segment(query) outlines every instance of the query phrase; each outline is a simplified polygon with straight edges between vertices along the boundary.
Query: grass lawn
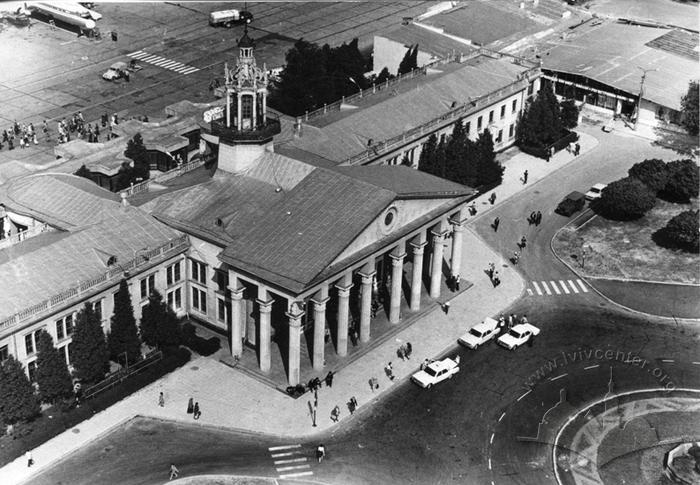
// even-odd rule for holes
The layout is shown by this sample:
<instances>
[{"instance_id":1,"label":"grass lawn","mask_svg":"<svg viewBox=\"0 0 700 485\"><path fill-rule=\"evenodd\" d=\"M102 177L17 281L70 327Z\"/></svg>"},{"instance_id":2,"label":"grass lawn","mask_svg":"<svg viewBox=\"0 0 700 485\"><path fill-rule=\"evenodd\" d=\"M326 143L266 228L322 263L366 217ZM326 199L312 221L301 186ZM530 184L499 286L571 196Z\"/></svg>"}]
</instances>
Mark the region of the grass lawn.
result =
<instances>
[{"instance_id":1,"label":"grass lawn","mask_svg":"<svg viewBox=\"0 0 700 485\"><path fill-rule=\"evenodd\" d=\"M557 254L567 262L573 265L587 276L682 283L700 283L700 255L658 246L652 239L653 233L664 227L673 216L691 208L698 209L699 204L697 199L690 204L676 204L657 199L656 207L639 220L623 222L613 221L597 216L577 230L573 225L562 229L552 243ZM581 247L586 244L585 261L581 261Z\"/></svg>"}]
</instances>

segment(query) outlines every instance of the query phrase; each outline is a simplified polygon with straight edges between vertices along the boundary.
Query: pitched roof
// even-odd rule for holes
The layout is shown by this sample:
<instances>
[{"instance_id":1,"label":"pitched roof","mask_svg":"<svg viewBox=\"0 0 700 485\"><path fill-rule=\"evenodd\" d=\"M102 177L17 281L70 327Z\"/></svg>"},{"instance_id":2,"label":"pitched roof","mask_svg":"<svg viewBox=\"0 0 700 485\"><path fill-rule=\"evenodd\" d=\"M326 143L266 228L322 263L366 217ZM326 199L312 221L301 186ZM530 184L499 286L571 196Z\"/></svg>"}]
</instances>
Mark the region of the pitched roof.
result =
<instances>
[{"instance_id":1,"label":"pitched roof","mask_svg":"<svg viewBox=\"0 0 700 485\"><path fill-rule=\"evenodd\" d=\"M451 197L474 195L478 192L472 188L404 166L374 165L376 166L335 166L333 170L386 189L396 193L399 198L423 198L428 197L432 198Z\"/></svg>"},{"instance_id":2,"label":"pitched roof","mask_svg":"<svg viewBox=\"0 0 700 485\"><path fill-rule=\"evenodd\" d=\"M339 163L367 149L370 140L376 142L389 139L443 115L452 108L454 103L463 104L471 100L491 93L516 81L519 74L529 69L503 59L494 59L482 56L455 70L436 77L430 75L422 77L420 84L412 84L413 89L401 92L401 83L397 84L397 94L376 104L354 110L331 123L321 126L303 125L303 136L287 141L290 145ZM363 102L368 103L369 97Z\"/></svg>"},{"instance_id":3,"label":"pitched roof","mask_svg":"<svg viewBox=\"0 0 700 485\"><path fill-rule=\"evenodd\" d=\"M80 282L98 278L108 270L105 254L116 256L117 261L125 262L134 258L135 252L144 248L156 248L177 237L178 233L134 207L125 207L115 204L110 210L101 211L101 220L70 231L60 231L41 234L0 251L0 291L3 303L0 307L0 321L75 286Z\"/></svg>"},{"instance_id":4,"label":"pitched roof","mask_svg":"<svg viewBox=\"0 0 700 485\"><path fill-rule=\"evenodd\" d=\"M689 82L698 76L698 62L684 56L649 46L650 42L664 36L668 31L663 29L636 25L629 25L613 22L604 22L602 25L572 36L554 46L547 54L542 56L544 69L569 73L584 76L637 96L639 92L642 69L647 70L644 86L644 98L660 105L676 110L680 110L680 99L687 91Z\"/></svg>"},{"instance_id":5,"label":"pitched roof","mask_svg":"<svg viewBox=\"0 0 700 485\"><path fill-rule=\"evenodd\" d=\"M29 215L41 221L62 229L80 226L100 219L104 210L114 207L115 202L119 206L119 196L98 186L91 181L75 175L55 174L35 174L11 180L0 187L0 204L23 215Z\"/></svg>"},{"instance_id":6,"label":"pitched roof","mask_svg":"<svg viewBox=\"0 0 700 485\"><path fill-rule=\"evenodd\" d=\"M336 256L384 209L395 199L395 193L341 173L319 168L312 172L261 218L250 225L249 230L233 240L222 253L220 258L233 266L252 273L293 291L300 291L333 261Z\"/></svg>"},{"instance_id":7,"label":"pitched roof","mask_svg":"<svg viewBox=\"0 0 700 485\"><path fill-rule=\"evenodd\" d=\"M392 30L377 35L400 43L408 47L417 44L420 51L428 53L436 57L445 57L452 54L467 54L477 49L477 47L469 45L437 32L412 24L398 26L398 27Z\"/></svg>"}]
</instances>

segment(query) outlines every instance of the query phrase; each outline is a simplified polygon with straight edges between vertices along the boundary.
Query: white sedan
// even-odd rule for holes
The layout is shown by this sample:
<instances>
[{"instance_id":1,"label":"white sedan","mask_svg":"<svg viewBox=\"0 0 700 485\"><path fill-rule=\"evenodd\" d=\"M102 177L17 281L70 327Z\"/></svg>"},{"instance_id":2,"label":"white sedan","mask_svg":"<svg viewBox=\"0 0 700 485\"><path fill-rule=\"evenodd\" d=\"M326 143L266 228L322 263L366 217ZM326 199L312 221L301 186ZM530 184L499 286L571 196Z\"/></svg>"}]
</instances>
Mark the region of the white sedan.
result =
<instances>
[{"instance_id":1,"label":"white sedan","mask_svg":"<svg viewBox=\"0 0 700 485\"><path fill-rule=\"evenodd\" d=\"M540 333L540 329L528 323L525 323L516 325L506 334L498 338L497 343L502 346L510 350L513 350L527 342L527 341Z\"/></svg>"},{"instance_id":2,"label":"white sedan","mask_svg":"<svg viewBox=\"0 0 700 485\"><path fill-rule=\"evenodd\" d=\"M603 184L599 183L591 187L591 188L585 195L586 200L591 200L600 198L602 194L602 192L607 186L607 184Z\"/></svg>"},{"instance_id":3,"label":"white sedan","mask_svg":"<svg viewBox=\"0 0 700 485\"><path fill-rule=\"evenodd\" d=\"M467 333L461 336L458 340L459 343L469 348L475 349L492 339L499 333L498 322L494 318L487 317L484 321L471 328Z\"/></svg>"},{"instance_id":4,"label":"white sedan","mask_svg":"<svg viewBox=\"0 0 700 485\"><path fill-rule=\"evenodd\" d=\"M424 388L429 388L433 385L451 377L459 371L458 361L456 361L450 358L446 358L440 361L435 361L431 363L426 367L413 375L412 380L417 384Z\"/></svg>"}]
</instances>

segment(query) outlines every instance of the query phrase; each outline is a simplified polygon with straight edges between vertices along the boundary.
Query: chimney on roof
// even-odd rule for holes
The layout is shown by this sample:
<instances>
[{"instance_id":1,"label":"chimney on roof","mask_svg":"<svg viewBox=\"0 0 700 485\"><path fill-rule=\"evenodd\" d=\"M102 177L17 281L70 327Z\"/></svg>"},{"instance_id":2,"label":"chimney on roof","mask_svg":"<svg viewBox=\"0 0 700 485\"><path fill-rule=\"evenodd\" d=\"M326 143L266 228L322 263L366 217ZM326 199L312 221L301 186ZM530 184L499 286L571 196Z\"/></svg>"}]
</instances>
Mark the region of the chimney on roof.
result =
<instances>
[{"instance_id":1,"label":"chimney on roof","mask_svg":"<svg viewBox=\"0 0 700 485\"><path fill-rule=\"evenodd\" d=\"M130 205L127 199L127 195L126 192L122 192L120 193L121 199L121 203L123 207L127 207Z\"/></svg>"}]
</instances>

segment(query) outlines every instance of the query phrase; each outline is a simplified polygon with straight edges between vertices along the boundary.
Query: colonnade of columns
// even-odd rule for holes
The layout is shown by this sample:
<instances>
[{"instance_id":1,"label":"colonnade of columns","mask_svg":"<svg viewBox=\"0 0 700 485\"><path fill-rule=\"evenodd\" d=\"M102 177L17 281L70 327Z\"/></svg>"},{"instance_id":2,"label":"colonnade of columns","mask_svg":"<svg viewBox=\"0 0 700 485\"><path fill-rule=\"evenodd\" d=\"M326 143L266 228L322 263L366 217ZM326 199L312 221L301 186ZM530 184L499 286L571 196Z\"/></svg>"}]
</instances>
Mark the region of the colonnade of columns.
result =
<instances>
[{"instance_id":1,"label":"colonnade of columns","mask_svg":"<svg viewBox=\"0 0 700 485\"><path fill-rule=\"evenodd\" d=\"M423 280L424 256L428 232L432 238L431 251L429 295L433 298L440 297L442 272L447 222L452 226L452 249L450 257L451 276L459 276L462 249L463 215L461 211L447 221L441 221L428 230L423 230L411 238L399 240L391 249L388 255L391 262L389 297L389 323L396 324L401 320L401 312L403 269L407 246L412 254L409 306L412 312L420 309ZM348 354L348 329L350 310L350 293L353 286L353 276L356 272L360 277L360 304L359 341L366 344L371 338L373 283L376 273L375 267L377 255L372 255L360 267L346 270L338 279L323 283L309 299L313 308L313 339L312 362L313 370L323 370L325 354L326 314L330 284L337 289L336 342L336 353L342 357ZM303 332L302 320L305 313L304 299L288 298L286 316L288 320L288 355L289 385L299 384L301 339ZM257 343L260 371L269 372L271 365L271 312L274 301L271 297L267 288L258 284L257 301L259 310ZM231 325L230 334L232 355L239 357L242 351L242 327L244 323L246 306L243 297L244 287L234 271L229 271L229 289L231 297Z\"/></svg>"}]
</instances>

